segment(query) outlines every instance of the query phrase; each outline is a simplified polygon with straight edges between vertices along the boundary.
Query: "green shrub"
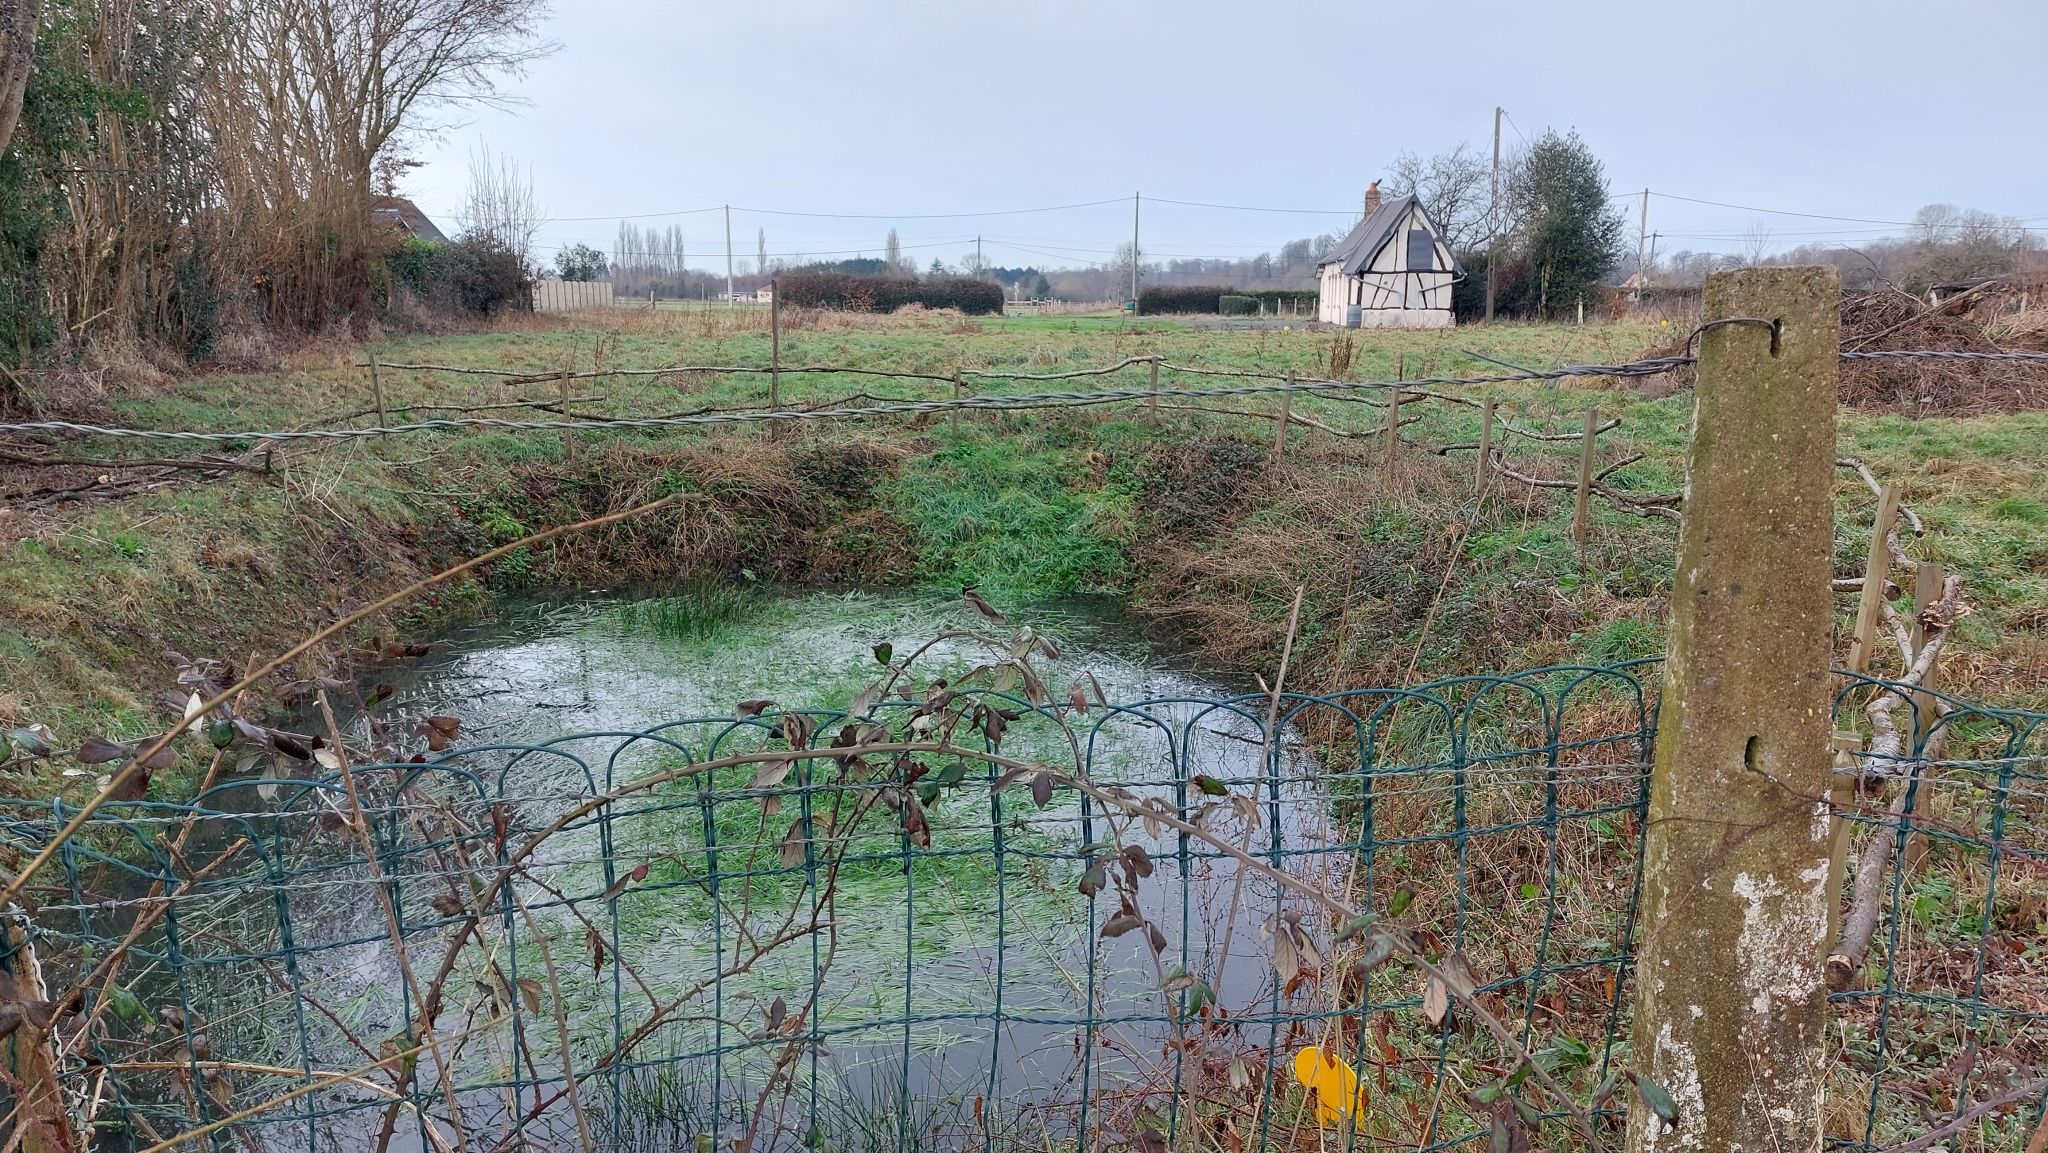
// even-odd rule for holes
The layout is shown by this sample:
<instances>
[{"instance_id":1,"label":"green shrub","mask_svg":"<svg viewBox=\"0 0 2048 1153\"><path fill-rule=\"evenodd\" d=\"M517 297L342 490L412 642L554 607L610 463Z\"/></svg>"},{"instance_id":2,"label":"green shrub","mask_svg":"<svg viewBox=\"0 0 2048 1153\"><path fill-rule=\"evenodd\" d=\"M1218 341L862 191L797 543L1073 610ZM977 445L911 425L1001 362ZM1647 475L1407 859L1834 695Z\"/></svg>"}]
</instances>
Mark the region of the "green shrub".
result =
<instances>
[{"instance_id":1,"label":"green shrub","mask_svg":"<svg viewBox=\"0 0 2048 1153\"><path fill-rule=\"evenodd\" d=\"M532 280L518 253L489 239L475 238L437 244L410 237L384 259L392 289L408 291L435 311L491 315L508 309L525 310L531 307Z\"/></svg>"},{"instance_id":2,"label":"green shrub","mask_svg":"<svg viewBox=\"0 0 2048 1153\"><path fill-rule=\"evenodd\" d=\"M964 277L934 277L925 281L899 276L860 276L837 272L810 271L789 273L777 278L776 289L785 303L797 306L861 312L891 312L912 302L928 308L954 308L970 315L998 314L1004 309L1004 295L999 285Z\"/></svg>"},{"instance_id":3,"label":"green shrub","mask_svg":"<svg viewBox=\"0 0 2048 1153\"><path fill-rule=\"evenodd\" d=\"M1219 296L1218 303L1218 313L1227 316L1244 316L1253 315L1259 312L1260 301L1250 296L1231 294Z\"/></svg>"},{"instance_id":4,"label":"green shrub","mask_svg":"<svg viewBox=\"0 0 2048 1153\"><path fill-rule=\"evenodd\" d=\"M1147 287L1140 292L1137 311L1141 315L1184 314L1208 314L1217 312L1219 298L1232 290L1224 286L1167 286Z\"/></svg>"}]
</instances>

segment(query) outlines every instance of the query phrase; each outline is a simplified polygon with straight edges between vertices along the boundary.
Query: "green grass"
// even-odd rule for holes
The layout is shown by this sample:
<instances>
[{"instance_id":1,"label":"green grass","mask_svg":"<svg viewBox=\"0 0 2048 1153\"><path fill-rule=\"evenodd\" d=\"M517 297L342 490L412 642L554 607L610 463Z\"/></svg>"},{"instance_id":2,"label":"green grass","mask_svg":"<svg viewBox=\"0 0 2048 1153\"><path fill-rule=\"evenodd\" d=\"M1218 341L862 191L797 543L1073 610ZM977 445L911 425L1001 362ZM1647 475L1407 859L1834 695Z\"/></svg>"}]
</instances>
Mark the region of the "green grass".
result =
<instances>
[{"instance_id":1,"label":"green grass","mask_svg":"<svg viewBox=\"0 0 2048 1153\"><path fill-rule=\"evenodd\" d=\"M548 522L591 477L563 469L559 434L492 431L341 444L292 463L285 486L244 475L20 522L0 558L0 664L0 710L19 720L82 718L126 736L156 723L147 701L164 646L235 658L334 613L366 580L441 566ZM905 453L886 475L852 484L841 503L887 514L858 532L906 545L917 557L889 579L1032 594L1139 588L1163 491L1149 481L1169 462L1234 437L1256 455L1271 436L1270 420L1168 411L1157 429L1128 407L963 417L957 437L946 419L807 428L794 437L805 446L872 437ZM1355 342L1355 378L1490 373L1467 349L1532 367L1626 359L1671 337L1660 326L1507 324L1429 332L1230 331L1114 316L831 320L785 332L785 363L832 362L949 373L954 366L1059 373L1158 352L1174 363L1324 373L1338 338ZM1977 612L1963 622L1962 647L2021 669L2010 691L2039 696L2044 670L2019 659L2048 599L2048 415L1923 419L1843 413L1839 449L1908 484L1908 500L1930 529L1907 547L1966 576ZM767 362L766 317L749 312L619 311L478 334L399 337L273 372L193 378L153 392L110 395L111 422L172 428L288 427L374 408L363 358L532 370ZM1456 636L1471 595L1527 596L1532 582L1575 597L1653 598L1668 580L1672 528L1595 507L1593 526L1609 560L1584 573L1567 534L1566 497L1516 498L1516 509L1475 530L1434 629ZM1566 432L1593 403L1625 423L1602 441L1602 461L1643 453L1609 482L1626 490L1678 491L1692 400L1685 393L1653 402L1626 392L1509 383L1463 390L1498 397L1506 420ZM579 382L591 412L634 416L763 402L766 375L687 375ZM389 406L401 412L553 396L554 388L441 372L385 371ZM583 433L587 461L613 444L634 452L694 447L743 463L765 435L754 428ZM785 376L784 401L794 405L861 392L890 399L948 397L951 384L875 377ZM416 613L410 627L426 627L486 595L546 579L546 557L526 553L501 564L486 589L469 587ZM1858 480L1838 476L1837 572L1860 572L1871 502ZM1331 476L1370 476L1378 444L1295 432L1292 447ZM1428 534L1462 515L1448 505L1388 512L1359 527L1369 545ZM1472 410L1425 402L1407 433L1422 443L1470 442L1477 433ZM1383 410L1331 395L1296 397L1294 409L1343 431L1376 428ZM1651 637L1617 647L1600 625L1560 650L1510 652L1467 638L1497 661L1644 649ZM1572 468L1572 444L1508 442L1520 464L1562 477ZM1150 597L1254 597L1275 622L1285 615L1288 589L1147 590ZM975 380L980 392L1141 386L1143 371L1055 384ZM666 476L672 489L717 497L747 488L718 474ZM296 575L340 546L347 552L311 581ZM716 627L693 607L671 621L682 630ZM780 530L798 542L843 530L812 525ZM1270 396L1219 401L1247 412L1271 411ZM1219 383L1164 373L1167 387ZM1450 473L1471 468L1469 452L1440 465ZM1307 522L1275 526L1296 533L1327 531ZM743 556L773 542L736 540ZM1212 525L1177 527L1200 538Z\"/></svg>"}]
</instances>

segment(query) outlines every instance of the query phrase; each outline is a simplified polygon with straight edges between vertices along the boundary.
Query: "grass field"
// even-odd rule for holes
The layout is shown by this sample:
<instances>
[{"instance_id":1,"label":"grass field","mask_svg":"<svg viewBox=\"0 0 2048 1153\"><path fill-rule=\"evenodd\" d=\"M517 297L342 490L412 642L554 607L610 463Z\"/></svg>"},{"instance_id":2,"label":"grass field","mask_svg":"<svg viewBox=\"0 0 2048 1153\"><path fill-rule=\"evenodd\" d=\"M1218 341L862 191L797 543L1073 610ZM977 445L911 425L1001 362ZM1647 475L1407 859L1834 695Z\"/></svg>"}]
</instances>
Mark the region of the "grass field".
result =
<instances>
[{"instance_id":1,"label":"grass field","mask_svg":"<svg viewBox=\"0 0 2048 1153\"><path fill-rule=\"evenodd\" d=\"M806 425L778 436L760 427L584 432L573 463L555 432L438 433L291 451L279 479L241 474L0 519L0 711L9 720L142 731L164 647L237 660L377 591L628 492L689 491L701 515L634 540L630 565L594 545L510 559L493 574L380 629L386 639L485 604L492 590L531 584L689 578L696 570L750 566L775 579L981 584L1000 595L1119 590L1201 660L1240 671L1270 660L1294 585L1307 584L1307 666L1327 684L1382 681L1565 659L1615 659L1656 651L1675 529L1597 504L1584 563L1569 537L1569 496L1509 483L1474 501L1471 452L1432 457L1423 447L1476 440L1474 410L1433 401L1406 406L1402 460L1386 475L1376 435L1384 409L1351 395L1297 397L1293 410L1328 427L1294 430L1284 469L1266 469L1273 396L1220 398L1204 413L1169 406L1155 427L1138 406L967 415L955 433L943 417ZM1490 373L1474 352L1530 367L1625 360L1674 338L1659 324L1501 325L1428 332L1221 330L1117 315L991 318L786 316L782 361L950 373L955 366L1042 374L1101 367L1154 352L1177 364L1383 379ZM1844 412L1839 449L1900 480L1929 531L1907 547L1966 576L1973 604L1944 683L2001 702L2041 702L2048 672L2041 636L2048 597L2048 421L2040 414L1925 420ZM364 360L544 371L767 363L771 339L764 310L623 310L527 321L483 334L396 337L363 347L312 349L269 371L192 378L150 391L108 394L98 420L171 429L339 427L372 423L375 401ZM1623 421L1600 441L1599 464L1642 454L1609 481L1622 490L1677 492L1691 396L1650 399L1597 377L1561 385L1505 384L1447 390L1499 397L1504 420L1567 434L1590 404ZM688 373L575 381L579 415L655 415L763 405L767 375ZM455 372L384 370L394 422L558 396L552 381L515 385ZM852 398L929 399L951 395L948 382L785 373L785 407ZM1861 481L1839 474L1837 572L1860 575L1872 503ZM1575 444L1504 441L1515 467L1557 478L1575 473ZM971 378L976 392L1144 387L1140 368L1049 384ZM1232 384L1165 372L1162 387ZM509 407L481 415L552 418Z\"/></svg>"}]
</instances>

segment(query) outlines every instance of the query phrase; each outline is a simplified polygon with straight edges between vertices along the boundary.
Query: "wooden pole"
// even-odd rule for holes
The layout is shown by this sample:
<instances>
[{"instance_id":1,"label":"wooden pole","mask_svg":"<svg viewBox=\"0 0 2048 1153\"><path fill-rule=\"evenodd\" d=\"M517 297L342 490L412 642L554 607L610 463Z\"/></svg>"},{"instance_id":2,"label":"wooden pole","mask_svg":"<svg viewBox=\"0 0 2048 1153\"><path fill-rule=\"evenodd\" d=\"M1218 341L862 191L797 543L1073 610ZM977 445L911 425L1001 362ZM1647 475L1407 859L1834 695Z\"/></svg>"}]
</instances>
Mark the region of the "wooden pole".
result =
<instances>
[{"instance_id":1,"label":"wooden pole","mask_svg":"<svg viewBox=\"0 0 2048 1153\"><path fill-rule=\"evenodd\" d=\"M1594 406L1586 410L1582 437L1578 479L1572 525L1572 535L1579 548L1583 559L1589 533L1589 513L1590 493L1599 416L1598 407Z\"/></svg>"},{"instance_id":2,"label":"wooden pole","mask_svg":"<svg viewBox=\"0 0 2048 1153\"><path fill-rule=\"evenodd\" d=\"M1831 786L1829 661L1840 285L1833 268L1749 268L1708 278L1704 318L1772 317L1776 332L1752 324L1717 325L1702 333L1684 515L1680 526L1646 827L1631 1064L1678 1104L1676 1133L1638 1099L1630 1103L1628 1153L1674 1150L1818 1150L1822 1143L1820 1071L1828 1024L1822 960L1828 916L1829 822L1817 805Z\"/></svg>"},{"instance_id":3,"label":"wooden pole","mask_svg":"<svg viewBox=\"0 0 2048 1153\"><path fill-rule=\"evenodd\" d=\"M781 407L779 395L780 353L780 314L781 296L776 280L771 279L770 285L771 297L771 383L770 408L779 411Z\"/></svg>"},{"instance_id":4,"label":"wooden pole","mask_svg":"<svg viewBox=\"0 0 2048 1153\"><path fill-rule=\"evenodd\" d=\"M1384 438L1383 453L1383 469L1392 470L1397 463L1398 438L1398 429L1400 422L1400 413L1404 398L1403 390L1397 387L1391 391Z\"/></svg>"},{"instance_id":5,"label":"wooden pole","mask_svg":"<svg viewBox=\"0 0 2048 1153\"><path fill-rule=\"evenodd\" d=\"M571 370L565 369L560 375L559 381L560 397L560 408L564 421L563 440L564 462L573 462L576 454L576 433L567 425L571 418Z\"/></svg>"},{"instance_id":6,"label":"wooden pole","mask_svg":"<svg viewBox=\"0 0 2048 1153\"><path fill-rule=\"evenodd\" d=\"M385 394L381 379L380 364L377 354L370 354L370 372L373 392L380 428L389 428L390 424Z\"/></svg>"},{"instance_id":7,"label":"wooden pole","mask_svg":"<svg viewBox=\"0 0 2048 1153\"><path fill-rule=\"evenodd\" d=\"M1893 529L1903 490L1903 482L1894 481L1885 485L1880 493L1873 532L1866 559L1864 581L1859 597L1857 618L1846 666L1851 673L1867 673L1891 561L1888 538Z\"/></svg>"},{"instance_id":8,"label":"wooden pole","mask_svg":"<svg viewBox=\"0 0 2048 1153\"><path fill-rule=\"evenodd\" d=\"M1476 468L1475 493L1483 493L1491 471L1491 445L1495 413L1495 399L1488 398L1483 401L1478 463Z\"/></svg>"},{"instance_id":9,"label":"wooden pole","mask_svg":"<svg viewBox=\"0 0 2048 1153\"><path fill-rule=\"evenodd\" d=\"M1917 661L1926 642L1925 629L1921 621L1922 615L1941 599L1945 573L1942 565L1935 561L1924 561L1917 566L1913 604L1914 619L1910 631L1912 659ZM1908 747L1916 751L1920 749L1938 718L1935 698L1930 692L1913 692L1910 702L1912 706L1912 740ZM1934 689L1937 678L1937 668L1931 665L1919 683L1921 689Z\"/></svg>"},{"instance_id":10,"label":"wooden pole","mask_svg":"<svg viewBox=\"0 0 2048 1153\"><path fill-rule=\"evenodd\" d=\"M1280 393L1275 436L1272 450L1271 463L1278 466L1284 458L1288 427L1291 420L1291 406L1292 388L1295 379L1293 371L1289 369L1284 378L1289 390Z\"/></svg>"},{"instance_id":11,"label":"wooden pole","mask_svg":"<svg viewBox=\"0 0 2048 1153\"><path fill-rule=\"evenodd\" d=\"M1846 859L1851 824L1843 815L1854 800L1854 783L1858 770L1856 755L1864 746L1862 734L1855 730L1836 730L1832 732L1834 756L1832 786L1830 792L1832 807L1829 836L1829 868L1826 905L1829 919L1824 942L1834 942L1840 938L1841 906L1840 896L1845 877Z\"/></svg>"},{"instance_id":12,"label":"wooden pole","mask_svg":"<svg viewBox=\"0 0 2048 1153\"><path fill-rule=\"evenodd\" d=\"M1149 386L1150 396L1148 402L1148 422L1156 426L1158 422L1159 386L1159 358L1154 355L1149 366Z\"/></svg>"},{"instance_id":13,"label":"wooden pole","mask_svg":"<svg viewBox=\"0 0 2048 1153\"><path fill-rule=\"evenodd\" d=\"M960 368L956 366L953 376L953 399L957 402L963 398L964 393L962 373ZM950 428L952 436L957 439L959 435L959 409L955 408L949 411Z\"/></svg>"}]
</instances>

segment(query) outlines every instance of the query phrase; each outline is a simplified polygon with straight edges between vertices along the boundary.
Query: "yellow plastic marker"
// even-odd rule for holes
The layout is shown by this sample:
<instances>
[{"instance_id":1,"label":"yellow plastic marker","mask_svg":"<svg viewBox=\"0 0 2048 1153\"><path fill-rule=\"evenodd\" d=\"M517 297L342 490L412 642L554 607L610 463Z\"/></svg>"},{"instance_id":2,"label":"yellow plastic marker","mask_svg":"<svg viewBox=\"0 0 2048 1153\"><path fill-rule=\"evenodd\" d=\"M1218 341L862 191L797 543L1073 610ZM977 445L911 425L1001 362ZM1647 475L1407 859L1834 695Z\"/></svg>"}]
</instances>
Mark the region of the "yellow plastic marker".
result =
<instances>
[{"instance_id":1,"label":"yellow plastic marker","mask_svg":"<svg viewBox=\"0 0 2048 1153\"><path fill-rule=\"evenodd\" d=\"M1315 1091L1318 1103L1317 1114L1319 1123L1330 1126L1339 1123L1347 1113L1363 1113L1369 1098L1352 1067L1340 1058L1324 1053L1319 1047L1311 1046L1298 1051L1295 1061L1295 1074L1298 1082Z\"/></svg>"}]
</instances>

